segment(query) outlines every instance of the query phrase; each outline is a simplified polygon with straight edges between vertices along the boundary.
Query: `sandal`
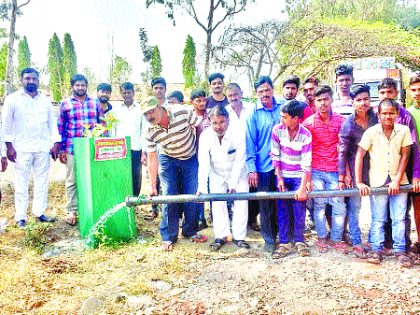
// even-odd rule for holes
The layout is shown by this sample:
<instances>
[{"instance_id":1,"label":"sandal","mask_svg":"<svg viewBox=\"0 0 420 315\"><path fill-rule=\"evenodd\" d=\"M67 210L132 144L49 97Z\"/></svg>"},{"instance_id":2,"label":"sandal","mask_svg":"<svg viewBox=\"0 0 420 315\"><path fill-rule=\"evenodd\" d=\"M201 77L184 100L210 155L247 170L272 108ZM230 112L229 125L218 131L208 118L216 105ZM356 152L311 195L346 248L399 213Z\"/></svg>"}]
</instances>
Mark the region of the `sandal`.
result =
<instances>
[{"instance_id":1,"label":"sandal","mask_svg":"<svg viewBox=\"0 0 420 315\"><path fill-rule=\"evenodd\" d=\"M237 240L233 239L232 242L238 246L238 247L243 248L249 249L250 247L249 243L248 243L243 240Z\"/></svg>"},{"instance_id":2,"label":"sandal","mask_svg":"<svg viewBox=\"0 0 420 315\"><path fill-rule=\"evenodd\" d=\"M272 256L272 257L276 259L283 258L292 252L292 244L290 243L286 243L288 244L279 244L279 246L273 251Z\"/></svg>"},{"instance_id":3,"label":"sandal","mask_svg":"<svg viewBox=\"0 0 420 315\"><path fill-rule=\"evenodd\" d=\"M307 244L303 242L296 242L295 246L297 250L297 253L302 257L310 256L310 252Z\"/></svg>"},{"instance_id":4,"label":"sandal","mask_svg":"<svg viewBox=\"0 0 420 315\"><path fill-rule=\"evenodd\" d=\"M411 260L413 265L420 265L420 255L416 254L412 252L408 252L407 255Z\"/></svg>"},{"instance_id":5,"label":"sandal","mask_svg":"<svg viewBox=\"0 0 420 315\"><path fill-rule=\"evenodd\" d=\"M169 241L162 241L162 249L165 251L172 251L173 249L173 242Z\"/></svg>"},{"instance_id":6,"label":"sandal","mask_svg":"<svg viewBox=\"0 0 420 315\"><path fill-rule=\"evenodd\" d=\"M382 255L380 251L372 251L369 256L367 260L367 262L374 264L380 264L382 260Z\"/></svg>"},{"instance_id":7,"label":"sandal","mask_svg":"<svg viewBox=\"0 0 420 315\"><path fill-rule=\"evenodd\" d=\"M317 242L315 243L317 250L321 253L325 253L329 251L330 247L330 245L327 239L325 238L319 238Z\"/></svg>"},{"instance_id":8,"label":"sandal","mask_svg":"<svg viewBox=\"0 0 420 315\"><path fill-rule=\"evenodd\" d=\"M335 242L334 245L335 250L340 253L344 254L348 254L350 252L350 248L349 247L345 242L341 241L339 242Z\"/></svg>"},{"instance_id":9,"label":"sandal","mask_svg":"<svg viewBox=\"0 0 420 315\"><path fill-rule=\"evenodd\" d=\"M216 240L210 244L210 247L211 251L217 251L221 249L226 243L226 240L224 239L216 238L218 239L214 239Z\"/></svg>"},{"instance_id":10,"label":"sandal","mask_svg":"<svg viewBox=\"0 0 420 315\"><path fill-rule=\"evenodd\" d=\"M354 255L358 258L365 259L367 258L367 254L365 250L362 245L356 245L355 247L354 245L352 250Z\"/></svg>"},{"instance_id":11,"label":"sandal","mask_svg":"<svg viewBox=\"0 0 420 315\"><path fill-rule=\"evenodd\" d=\"M413 264L412 261L409 256L404 253L406 252L402 252L402 253L395 254L395 255L402 266L403 267L408 268L412 267Z\"/></svg>"},{"instance_id":12,"label":"sandal","mask_svg":"<svg viewBox=\"0 0 420 315\"><path fill-rule=\"evenodd\" d=\"M75 226L77 223L78 217L77 213L72 212L68 212L67 217L66 215L65 221L68 225Z\"/></svg>"},{"instance_id":13,"label":"sandal","mask_svg":"<svg viewBox=\"0 0 420 315\"><path fill-rule=\"evenodd\" d=\"M191 237L188 238L193 242L199 243L203 243L207 241L207 238L203 235L195 234L197 235L195 235Z\"/></svg>"}]
</instances>

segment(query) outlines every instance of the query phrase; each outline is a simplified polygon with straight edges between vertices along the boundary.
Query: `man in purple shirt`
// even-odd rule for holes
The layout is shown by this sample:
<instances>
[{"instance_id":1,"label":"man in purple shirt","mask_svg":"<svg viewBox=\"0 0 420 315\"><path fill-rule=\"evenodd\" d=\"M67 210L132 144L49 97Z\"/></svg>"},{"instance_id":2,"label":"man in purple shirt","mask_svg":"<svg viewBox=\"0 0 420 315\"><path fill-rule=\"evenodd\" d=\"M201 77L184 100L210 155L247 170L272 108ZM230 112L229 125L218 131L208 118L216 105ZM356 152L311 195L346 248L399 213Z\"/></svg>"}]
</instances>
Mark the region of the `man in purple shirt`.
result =
<instances>
[{"instance_id":1,"label":"man in purple shirt","mask_svg":"<svg viewBox=\"0 0 420 315\"><path fill-rule=\"evenodd\" d=\"M76 74L71 79L71 83L72 95L68 98L61 101L59 106L60 110L58 121L58 126L59 132L62 138L60 154L60 161L66 165L66 194L67 204L66 206L68 214L66 218L66 223L74 226L77 222L77 210L78 212L75 174L75 165L73 145L73 139L76 137L82 137L85 129L83 125L92 125L102 122L100 118L103 114L102 107L97 99L87 96L87 89L88 81L82 74Z\"/></svg>"}]
</instances>

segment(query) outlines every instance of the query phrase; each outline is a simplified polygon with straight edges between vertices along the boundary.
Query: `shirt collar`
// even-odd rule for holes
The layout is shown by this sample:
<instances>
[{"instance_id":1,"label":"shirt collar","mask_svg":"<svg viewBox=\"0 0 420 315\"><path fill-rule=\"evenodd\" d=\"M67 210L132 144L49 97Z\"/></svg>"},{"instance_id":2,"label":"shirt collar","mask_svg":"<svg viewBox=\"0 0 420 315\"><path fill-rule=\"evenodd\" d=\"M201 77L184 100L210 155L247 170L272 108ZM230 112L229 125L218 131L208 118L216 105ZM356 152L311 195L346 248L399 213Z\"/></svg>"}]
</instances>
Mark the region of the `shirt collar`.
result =
<instances>
[{"instance_id":1,"label":"shirt collar","mask_svg":"<svg viewBox=\"0 0 420 315\"><path fill-rule=\"evenodd\" d=\"M281 105L276 99L273 95L273 107L271 110L266 107L266 105L265 107L259 99L256 104L256 108L257 110L262 109L267 110L269 111L273 110L279 106Z\"/></svg>"}]
</instances>

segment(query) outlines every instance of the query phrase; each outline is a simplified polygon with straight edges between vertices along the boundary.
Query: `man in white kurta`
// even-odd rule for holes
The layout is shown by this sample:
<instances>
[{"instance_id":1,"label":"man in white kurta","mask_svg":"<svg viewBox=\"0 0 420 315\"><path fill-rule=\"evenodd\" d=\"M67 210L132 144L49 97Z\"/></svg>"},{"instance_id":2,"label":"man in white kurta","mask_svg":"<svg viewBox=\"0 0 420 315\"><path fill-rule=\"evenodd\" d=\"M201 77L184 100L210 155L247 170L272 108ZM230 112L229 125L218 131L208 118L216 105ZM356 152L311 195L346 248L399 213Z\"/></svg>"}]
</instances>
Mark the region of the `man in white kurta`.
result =
<instances>
[{"instance_id":1,"label":"man in white kurta","mask_svg":"<svg viewBox=\"0 0 420 315\"><path fill-rule=\"evenodd\" d=\"M10 95L5 99L2 118L3 122L3 131L7 149L7 157L10 161L15 163L14 173L15 189L15 220L18 226L24 227L27 219L28 197L28 184L30 173L32 168L34 177L34 199L32 209L34 215L40 222L51 222L55 219L44 215L47 206L48 190L48 178L51 154L54 160L57 158L59 145L61 138L58 132L57 119L52 107L51 101L45 96L38 92L39 74L35 69L27 68L22 71L21 76L22 89Z\"/></svg>"},{"instance_id":2,"label":"man in white kurta","mask_svg":"<svg viewBox=\"0 0 420 315\"><path fill-rule=\"evenodd\" d=\"M199 162L198 183L198 193L207 193L207 183L209 179L210 193L221 193L248 192L249 190L245 161L246 155L245 134L238 131L236 124L229 124L229 114L226 109L218 105L210 111L211 128L204 130L200 136L198 158ZM226 242L226 238L230 235L230 225L226 201L215 201L213 204L213 228L217 247L210 247L216 251ZM234 201L234 205L232 223L232 231L234 243L241 247L249 248L249 244L245 243L246 232L248 213L248 204L247 200Z\"/></svg>"}]
</instances>

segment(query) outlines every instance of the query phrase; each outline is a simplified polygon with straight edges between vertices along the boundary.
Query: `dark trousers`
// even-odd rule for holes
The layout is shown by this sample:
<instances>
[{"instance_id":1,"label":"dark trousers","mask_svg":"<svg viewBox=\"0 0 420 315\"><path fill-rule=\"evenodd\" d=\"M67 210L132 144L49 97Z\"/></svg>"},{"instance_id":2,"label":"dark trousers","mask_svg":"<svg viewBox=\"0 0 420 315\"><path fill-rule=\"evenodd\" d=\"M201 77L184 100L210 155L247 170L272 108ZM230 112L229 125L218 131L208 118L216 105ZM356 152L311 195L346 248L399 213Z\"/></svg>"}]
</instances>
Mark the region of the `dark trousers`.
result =
<instances>
[{"instance_id":1,"label":"dark trousers","mask_svg":"<svg viewBox=\"0 0 420 315\"><path fill-rule=\"evenodd\" d=\"M131 156L132 162L132 174L133 194L134 196L138 196L140 194L141 186L141 157L142 151L132 150L131 149L132 158Z\"/></svg>"},{"instance_id":2,"label":"dark trousers","mask_svg":"<svg viewBox=\"0 0 420 315\"><path fill-rule=\"evenodd\" d=\"M257 200L249 200L248 205L248 226L250 226L255 223L257 223L257 217L260 211L259 210L259 201ZM250 187L250 192L253 193L257 192L257 188L253 187Z\"/></svg>"},{"instance_id":3,"label":"dark trousers","mask_svg":"<svg viewBox=\"0 0 420 315\"><path fill-rule=\"evenodd\" d=\"M276 201L271 199L272 200L260 200L259 203L261 226L261 234L267 244L274 245L278 231L277 216ZM260 192L276 191L276 180L274 170L265 173L259 172L258 175L258 184L257 191Z\"/></svg>"}]
</instances>

